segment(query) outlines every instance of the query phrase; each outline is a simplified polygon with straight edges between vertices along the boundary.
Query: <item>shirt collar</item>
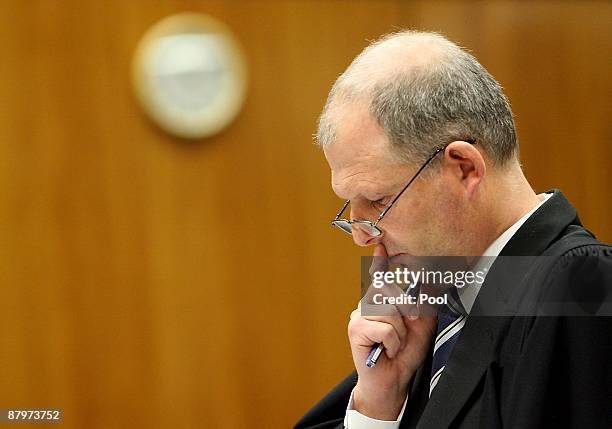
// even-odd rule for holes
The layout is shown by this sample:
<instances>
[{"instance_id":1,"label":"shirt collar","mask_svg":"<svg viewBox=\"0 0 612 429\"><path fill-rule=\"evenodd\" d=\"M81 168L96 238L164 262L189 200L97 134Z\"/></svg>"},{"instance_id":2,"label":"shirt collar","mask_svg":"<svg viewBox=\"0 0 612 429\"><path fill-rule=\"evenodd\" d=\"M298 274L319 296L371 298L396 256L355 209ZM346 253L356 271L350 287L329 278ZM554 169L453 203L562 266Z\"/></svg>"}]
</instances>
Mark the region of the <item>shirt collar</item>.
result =
<instances>
[{"instance_id":1,"label":"shirt collar","mask_svg":"<svg viewBox=\"0 0 612 429\"><path fill-rule=\"evenodd\" d=\"M514 235L533 213L553 195L544 193L537 195L541 201L532 209L524 215L492 242L489 246L483 253L484 258L480 258L474 267L473 271L484 271L485 277L496 258ZM462 288L458 288L458 292L461 302L469 314L483 283L474 283Z\"/></svg>"}]
</instances>

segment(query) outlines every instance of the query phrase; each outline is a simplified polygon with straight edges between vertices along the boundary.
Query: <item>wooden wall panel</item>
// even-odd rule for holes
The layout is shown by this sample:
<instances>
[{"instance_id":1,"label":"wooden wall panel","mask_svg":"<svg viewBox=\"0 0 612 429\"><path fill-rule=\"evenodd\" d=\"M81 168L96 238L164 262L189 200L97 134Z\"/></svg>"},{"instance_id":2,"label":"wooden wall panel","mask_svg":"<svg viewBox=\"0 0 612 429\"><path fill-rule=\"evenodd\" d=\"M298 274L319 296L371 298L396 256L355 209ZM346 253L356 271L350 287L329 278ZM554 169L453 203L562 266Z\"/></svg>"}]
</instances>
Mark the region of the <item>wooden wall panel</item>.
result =
<instances>
[{"instance_id":1,"label":"wooden wall panel","mask_svg":"<svg viewBox=\"0 0 612 429\"><path fill-rule=\"evenodd\" d=\"M559 185L577 205L586 223L606 241L612 238L607 172L610 162L609 94L610 3L549 2L253 1L108 0L99 2L37 0L29 2L5 0L0 16L0 238L2 305L0 313L0 407L63 407L66 427L286 428L352 366L345 333L348 315L358 299L358 256L364 252L328 228L329 219L341 202L330 192L328 167L311 139L318 113L333 80L371 38L404 26L441 31L471 48L506 88L516 112L527 173L537 190ZM237 121L220 135L198 143L167 137L142 115L131 94L128 78L131 55L139 37L150 25L168 14L187 10L207 12L229 24L244 46L252 75L247 102Z\"/></svg>"}]
</instances>

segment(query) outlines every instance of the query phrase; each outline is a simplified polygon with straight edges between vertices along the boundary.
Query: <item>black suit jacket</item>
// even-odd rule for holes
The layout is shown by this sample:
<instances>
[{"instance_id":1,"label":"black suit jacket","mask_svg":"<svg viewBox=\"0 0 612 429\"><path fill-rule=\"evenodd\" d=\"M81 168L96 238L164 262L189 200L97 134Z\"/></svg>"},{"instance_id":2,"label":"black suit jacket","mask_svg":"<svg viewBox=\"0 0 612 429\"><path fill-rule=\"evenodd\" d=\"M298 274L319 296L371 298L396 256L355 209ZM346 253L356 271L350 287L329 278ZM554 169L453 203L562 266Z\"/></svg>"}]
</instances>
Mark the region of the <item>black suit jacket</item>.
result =
<instances>
[{"instance_id":1,"label":"black suit jacket","mask_svg":"<svg viewBox=\"0 0 612 429\"><path fill-rule=\"evenodd\" d=\"M399 428L435 429L450 428L612 428L612 321L610 309L612 282L612 248L598 241L582 227L576 211L559 191L554 190L552 195L522 226L503 249L500 256L527 256L550 255L550 258L526 259L523 269L504 270L501 257L495 262L487 276L438 384L428 399L428 391L432 353L415 375L410 388L409 400ZM342 428L349 397L357 376L353 373L340 383L296 424L295 428ZM528 295L539 301L570 301L573 305L566 316L554 309L552 317L516 312L516 299ZM503 302L506 307L497 309L496 316L486 316L485 308L492 302Z\"/></svg>"}]
</instances>

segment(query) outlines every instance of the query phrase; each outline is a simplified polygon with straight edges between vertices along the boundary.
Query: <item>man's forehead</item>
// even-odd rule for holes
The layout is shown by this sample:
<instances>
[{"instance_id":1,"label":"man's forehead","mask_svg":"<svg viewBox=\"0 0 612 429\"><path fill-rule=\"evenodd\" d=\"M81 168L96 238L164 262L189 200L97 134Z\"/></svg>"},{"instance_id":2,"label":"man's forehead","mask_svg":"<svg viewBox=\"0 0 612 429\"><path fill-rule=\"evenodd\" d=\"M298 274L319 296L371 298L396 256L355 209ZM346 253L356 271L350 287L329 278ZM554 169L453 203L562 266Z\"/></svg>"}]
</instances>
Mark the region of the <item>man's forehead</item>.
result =
<instances>
[{"instance_id":1,"label":"man's forehead","mask_svg":"<svg viewBox=\"0 0 612 429\"><path fill-rule=\"evenodd\" d=\"M364 192L374 192L382 185L388 184L393 178L394 172L406 167L393 158L387 136L375 119L371 116L367 107L362 104L352 104L334 108L334 117L336 124L336 132L334 141L328 146L323 149L332 173L332 185L336 193L342 197L352 198L357 194Z\"/></svg>"},{"instance_id":2,"label":"man's forehead","mask_svg":"<svg viewBox=\"0 0 612 429\"><path fill-rule=\"evenodd\" d=\"M338 140L324 149L325 156L332 172L339 172L346 169L363 169L378 165L391 163L390 156L386 153L387 149L381 147L374 142L364 142L356 140L354 142Z\"/></svg>"},{"instance_id":3,"label":"man's forehead","mask_svg":"<svg viewBox=\"0 0 612 429\"><path fill-rule=\"evenodd\" d=\"M325 155L332 170L338 170L356 164L367 164L373 160L382 159L391 160L388 141L386 135L378 123L370 114L367 108L361 104L353 104L334 108L333 119L336 125L334 141L324 150Z\"/></svg>"},{"instance_id":4,"label":"man's forehead","mask_svg":"<svg viewBox=\"0 0 612 429\"><path fill-rule=\"evenodd\" d=\"M381 188L388 180L382 173L383 169L344 169L337 171L332 171L332 187L335 193L342 198L347 199L352 199L358 196L371 196L376 193L380 192Z\"/></svg>"},{"instance_id":5,"label":"man's forehead","mask_svg":"<svg viewBox=\"0 0 612 429\"><path fill-rule=\"evenodd\" d=\"M394 185L398 178L403 176L407 166L394 161L385 153L381 153L375 150L362 153L345 152L339 153L334 151L328 152L333 145L326 149L326 155L331 168L332 180L332 186L336 194L347 199L362 196L370 197L385 191L386 187Z\"/></svg>"}]
</instances>

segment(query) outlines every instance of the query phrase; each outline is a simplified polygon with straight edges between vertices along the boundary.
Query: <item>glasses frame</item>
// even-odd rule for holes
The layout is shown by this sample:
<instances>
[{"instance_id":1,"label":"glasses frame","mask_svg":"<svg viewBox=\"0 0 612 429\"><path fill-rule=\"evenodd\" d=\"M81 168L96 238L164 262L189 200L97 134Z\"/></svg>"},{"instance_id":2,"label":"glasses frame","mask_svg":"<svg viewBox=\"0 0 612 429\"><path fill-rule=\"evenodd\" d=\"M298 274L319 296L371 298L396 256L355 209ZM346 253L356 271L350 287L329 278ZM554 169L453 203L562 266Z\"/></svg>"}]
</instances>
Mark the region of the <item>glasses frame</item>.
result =
<instances>
[{"instance_id":1,"label":"glasses frame","mask_svg":"<svg viewBox=\"0 0 612 429\"><path fill-rule=\"evenodd\" d=\"M331 223L334 226L347 233L352 235L353 225L364 226L369 230L368 234L374 237L380 236L382 233L381 229L377 226L396 202L425 168L429 165L438 154L446 150L452 141L442 146L438 147L435 151L417 171L415 174L389 204L379 215L375 222L373 222L366 220L351 220L340 218L340 217L349 205L350 199L346 200L346 201ZM476 142L474 139L465 139L464 141L475 146ZM347 230L338 224L343 223L350 226L351 230Z\"/></svg>"}]
</instances>

